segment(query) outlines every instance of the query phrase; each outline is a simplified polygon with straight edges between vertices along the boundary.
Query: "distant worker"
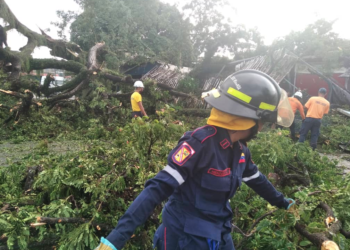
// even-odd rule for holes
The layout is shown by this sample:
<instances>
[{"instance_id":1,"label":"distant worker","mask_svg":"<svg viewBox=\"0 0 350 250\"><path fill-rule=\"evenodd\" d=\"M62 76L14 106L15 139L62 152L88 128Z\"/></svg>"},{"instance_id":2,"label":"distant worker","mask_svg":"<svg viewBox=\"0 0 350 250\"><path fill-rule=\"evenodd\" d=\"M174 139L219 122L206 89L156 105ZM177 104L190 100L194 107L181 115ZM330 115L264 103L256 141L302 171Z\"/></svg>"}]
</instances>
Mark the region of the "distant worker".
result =
<instances>
[{"instance_id":1,"label":"distant worker","mask_svg":"<svg viewBox=\"0 0 350 250\"><path fill-rule=\"evenodd\" d=\"M291 106L294 113L295 114L298 109L302 119L303 122L305 119L305 115L303 106L301 103L302 98L303 96L301 92L299 91L298 91L293 95L295 96L291 97L288 98ZM295 119L290 127L291 136L292 140L294 140L296 139L295 134Z\"/></svg>"},{"instance_id":2,"label":"distant worker","mask_svg":"<svg viewBox=\"0 0 350 250\"><path fill-rule=\"evenodd\" d=\"M147 116L142 103L142 97L140 93L143 92L144 88L144 86L143 82L139 81L137 81L134 83L135 91L131 96L132 114L132 118Z\"/></svg>"},{"instance_id":3,"label":"distant worker","mask_svg":"<svg viewBox=\"0 0 350 250\"><path fill-rule=\"evenodd\" d=\"M319 136L321 123L321 119L323 118L324 114L328 114L330 106L330 104L325 98L327 91L324 87L319 89L318 97L311 97L305 105L304 107L308 109L305 121L303 123L300 131L300 135L299 142L303 143L310 129L311 131L311 137L310 146L315 150L317 146L317 141Z\"/></svg>"}]
</instances>

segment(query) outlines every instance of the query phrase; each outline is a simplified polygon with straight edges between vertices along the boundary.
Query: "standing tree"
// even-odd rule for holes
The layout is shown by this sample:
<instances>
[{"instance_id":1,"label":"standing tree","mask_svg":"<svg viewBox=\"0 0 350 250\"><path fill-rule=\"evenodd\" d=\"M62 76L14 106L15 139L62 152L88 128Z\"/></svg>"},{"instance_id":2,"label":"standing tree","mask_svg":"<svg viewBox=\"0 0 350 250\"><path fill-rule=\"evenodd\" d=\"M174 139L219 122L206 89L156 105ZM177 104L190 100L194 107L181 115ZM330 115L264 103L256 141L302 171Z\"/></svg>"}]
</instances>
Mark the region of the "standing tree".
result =
<instances>
[{"instance_id":1,"label":"standing tree","mask_svg":"<svg viewBox=\"0 0 350 250\"><path fill-rule=\"evenodd\" d=\"M341 59L344 57L349 56L350 50L350 41L345 39L340 38L338 34L333 31L333 25L335 21L330 22L323 19L321 19L307 26L303 31L297 32L292 32L285 37L277 40L272 44L271 48L272 50L283 49L290 51L302 58L321 63L322 68L326 73L330 73L335 68L342 66Z\"/></svg>"},{"instance_id":2,"label":"standing tree","mask_svg":"<svg viewBox=\"0 0 350 250\"><path fill-rule=\"evenodd\" d=\"M188 21L193 25L191 34L195 55L199 62L197 67L192 74L195 77L200 77L202 84L207 77L207 74L212 71L218 72L217 68L218 60L213 60L215 56L219 54L224 55L228 55L237 59L248 57L266 51L260 33L255 29L248 30L242 25L235 26L230 18L225 17L222 12L225 9L231 8L233 13L234 11L228 0L191 0L183 8ZM218 64L222 66L222 62Z\"/></svg>"},{"instance_id":3,"label":"standing tree","mask_svg":"<svg viewBox=\"0 0 350 250\"><path fill-rule=\"evenodd\" d=\"M190 66L192 62L192 47L189 34L189 23L183 20L182 16L176 7L165 4L157 0L136 0L132 1L122 0L76 0L83 10L81 14L59 11L58 14L61 18L61 22L55 23L60 29L59 35L64 36L64 30L71 22L71 40L77 44L81 45L82 49L87 50L93 46L96 42L102 41L106 41L106 47L110 53L106 57L108 65L115 68L126 63L132 64L158 60L166 61L172 64Z\"/></svg>"}]
</instances>

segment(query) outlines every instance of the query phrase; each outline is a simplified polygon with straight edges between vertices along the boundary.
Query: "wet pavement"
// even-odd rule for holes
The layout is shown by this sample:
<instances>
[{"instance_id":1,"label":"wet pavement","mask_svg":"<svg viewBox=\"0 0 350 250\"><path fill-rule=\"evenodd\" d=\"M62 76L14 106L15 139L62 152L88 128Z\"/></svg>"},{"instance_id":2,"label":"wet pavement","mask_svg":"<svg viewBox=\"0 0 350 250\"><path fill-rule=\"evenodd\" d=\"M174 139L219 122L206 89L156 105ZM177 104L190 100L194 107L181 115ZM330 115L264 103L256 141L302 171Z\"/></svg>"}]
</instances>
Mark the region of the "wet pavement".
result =
<instances>
[{"instance_id":1,"label":"wet pavement","mask_svg":"<svg viewBox=\"0 0 350 250\"><path fill-rule=\"evenodd\" d=\"M344 173L350 173L350 154L336 154L332 155L326 154L322 154L320 155L325 156L331 160L335 160L338 161L337 167L344 169Z\"/></svg>"}]
</instances>

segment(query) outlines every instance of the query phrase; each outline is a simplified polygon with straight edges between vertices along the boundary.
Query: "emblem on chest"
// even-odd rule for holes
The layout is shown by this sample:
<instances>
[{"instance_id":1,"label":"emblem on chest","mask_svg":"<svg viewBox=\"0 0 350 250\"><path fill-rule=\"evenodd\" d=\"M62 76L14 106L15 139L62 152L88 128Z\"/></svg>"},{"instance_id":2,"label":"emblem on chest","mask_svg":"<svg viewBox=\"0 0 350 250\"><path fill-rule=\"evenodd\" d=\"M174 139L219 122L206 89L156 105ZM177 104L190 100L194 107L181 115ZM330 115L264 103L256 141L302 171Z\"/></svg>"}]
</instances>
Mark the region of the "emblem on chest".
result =
<instances>
[{"instance_id":1,"label":"emblem on chest","mask_svg":"<svg viewBox=\"0 0 350 250\"><path fill-rule=\"evenodd\" d=\"M208 170L208 174L209 174L219 177L223 177L228 176L232 173L231 172L230 168L226 168L225 170L220 170L212 168L211 168Z\"/></svg>"}]
</instances>

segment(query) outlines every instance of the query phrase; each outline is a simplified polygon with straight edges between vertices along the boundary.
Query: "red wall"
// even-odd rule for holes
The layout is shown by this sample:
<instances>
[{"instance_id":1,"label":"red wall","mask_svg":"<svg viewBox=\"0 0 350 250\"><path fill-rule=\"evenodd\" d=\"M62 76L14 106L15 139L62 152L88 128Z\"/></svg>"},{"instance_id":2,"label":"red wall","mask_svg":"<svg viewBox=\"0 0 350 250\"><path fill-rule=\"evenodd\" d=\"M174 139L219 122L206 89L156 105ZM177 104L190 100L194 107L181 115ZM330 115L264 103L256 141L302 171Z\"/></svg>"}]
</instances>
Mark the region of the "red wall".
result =
<instances>
[{"instance_id":1,"label":"red wall","mask_svg":"<svg viewBox=\"0 0 350 250\"><path fill-rule=\"evenodd\" d=\"M317 96L318 92L319 89L323 87L327 89L328 92L328 84L323 80L316 75L304 73L300 73L297 75L296 86L296 87L301 89L302 90L307 89L308 94L312 96ZM339 84L338 85L343 88L345 89L345 78L340 78L339 75L341 74L334 74L333 77Z\"/></svg>"}]
</instances>

